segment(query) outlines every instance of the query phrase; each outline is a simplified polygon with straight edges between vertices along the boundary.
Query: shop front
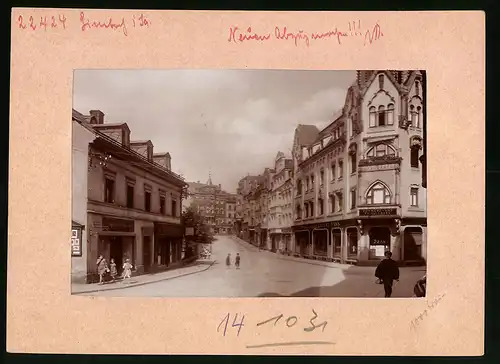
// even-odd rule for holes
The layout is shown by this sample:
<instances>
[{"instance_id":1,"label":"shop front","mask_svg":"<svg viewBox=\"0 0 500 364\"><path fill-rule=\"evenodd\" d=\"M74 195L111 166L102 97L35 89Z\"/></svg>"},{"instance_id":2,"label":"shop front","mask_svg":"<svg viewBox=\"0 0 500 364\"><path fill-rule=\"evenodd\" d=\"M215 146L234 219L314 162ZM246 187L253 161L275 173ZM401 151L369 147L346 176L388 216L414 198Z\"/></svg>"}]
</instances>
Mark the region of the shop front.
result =
<instances>
[{"instance_id":1,"label":"shop front","mask_svg":"<svg viewBox=\"0 0 500 364\"><path fill-rule=\"evenodd\" d=\"M134 224L134 220L122 219L91 214L89 220L92 227L90 233L90 251L88 265L89 276L87 281L90 283L97 281L97 273L96 260L101 254L109 264L113 258L118 270L118 274L121 274L122 266L126 259L129 259L135 269L136 263L136 236Z\"/></svg>"},{"instance_id":2,"label":"shop front","mask_svg":"<svg viewBox=\"0 0 500 364\"><path fill-rule=\"evenodd\" d=\"M305 256L309 255L310 239L310 232L308 229L304 229L300 227L297 227L297 229L294 229L295 241L295 252L294 252L296 255Z\"/></svg>"},{"instance_id":3,"label":"shop front","mask_svg":"<svg viewBox=\"0 0 500 364\"><path fill-rule=\"evenodd\" d=\"M283 249L285 253L289 254L293 252L292 239L292 235L291 228L284 228L282 229L283 239L283 243L284 249Z\"/></svg>"},{"instance_id":4,"label":"shop front","mask_svg":"<svg viewBox=\"0 0 500 364\"><path fill-rule=\"evenodd\" d=\"M333 227L332 230L332 236L331 240L332 252L333 259L338 262L342 262L342 232L341 228L337 227Z\"/></svg>"},{"instance_id":5,"label":"shop front","mask_svg":"<svg viewBox=\"0 0 500 364\"><path fill-rule=\"evenodd\" d=\"M180 263L182 255L183 230L182 226L178 224L160 223L154 223L154 251L153 266L149 269L154 269L155 271L169 268L173 265L177 265Z\"/></svg>"},{"instance_id":6,"label":"shop front","mask_svg":"<svg viewBox=\"0 0 500 364\"><path fill-rule=\"evenodd\" d=\"M326 257L328 252L328 232L329 232L327 228L318 228L320 229L315 229L312 231L313 239L313 255L315 256Z\"/></svg>"}]
</instances>

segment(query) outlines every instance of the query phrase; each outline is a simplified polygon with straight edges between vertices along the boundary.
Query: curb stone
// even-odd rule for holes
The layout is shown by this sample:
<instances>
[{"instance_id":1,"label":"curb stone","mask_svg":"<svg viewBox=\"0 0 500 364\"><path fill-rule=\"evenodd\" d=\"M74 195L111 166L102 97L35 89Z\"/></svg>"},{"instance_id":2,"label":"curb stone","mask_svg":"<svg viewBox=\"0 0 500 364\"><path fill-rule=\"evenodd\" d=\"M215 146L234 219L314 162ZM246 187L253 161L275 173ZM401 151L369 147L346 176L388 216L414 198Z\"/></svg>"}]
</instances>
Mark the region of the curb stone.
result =
<instances>
[{"instance_id":1,"label":"curb stone","mask_svg":"<svg viewBox=\"0 0 500 364\"><path fill-rule=\"evenodd\" d=\"M208 267L192 272L186 273L171 277L168 277L151 281L136 283L125 286L116 287L112 287L100 289L94 289L76 292L71 292L72 295L78 295L86 293L92 293L96 292L116 290L125 289L133 287L136 287L159 282L169 280L186 276L203 272L207 270L213 266L218 260L214 260Z\"/></svg>"}]
</instances>

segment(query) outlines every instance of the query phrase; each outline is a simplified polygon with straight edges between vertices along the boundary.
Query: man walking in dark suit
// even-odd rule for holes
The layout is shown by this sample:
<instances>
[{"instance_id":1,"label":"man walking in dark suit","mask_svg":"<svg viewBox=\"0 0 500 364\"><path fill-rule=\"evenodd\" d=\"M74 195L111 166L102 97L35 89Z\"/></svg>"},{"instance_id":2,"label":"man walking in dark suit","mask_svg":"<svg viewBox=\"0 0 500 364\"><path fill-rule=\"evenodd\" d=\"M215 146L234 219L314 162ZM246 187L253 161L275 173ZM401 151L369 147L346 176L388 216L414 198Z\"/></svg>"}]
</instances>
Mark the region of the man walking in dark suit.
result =
<instances>
[{"instance_id":1,"label":"man walking in dark suit","mask_svg":"<svg viewBox=\"0 0 500 364\"><path fill-rule=\"evenodd\" d=\"M394 280L399 281L399 269L397 263L391 258L393 254L389 251L385 251L385 259L381 261L377 267L375 272L375 276L383 283L385 292L385 297L391 297L392 293L393 282Z\"/></svg>"}]
</instances>

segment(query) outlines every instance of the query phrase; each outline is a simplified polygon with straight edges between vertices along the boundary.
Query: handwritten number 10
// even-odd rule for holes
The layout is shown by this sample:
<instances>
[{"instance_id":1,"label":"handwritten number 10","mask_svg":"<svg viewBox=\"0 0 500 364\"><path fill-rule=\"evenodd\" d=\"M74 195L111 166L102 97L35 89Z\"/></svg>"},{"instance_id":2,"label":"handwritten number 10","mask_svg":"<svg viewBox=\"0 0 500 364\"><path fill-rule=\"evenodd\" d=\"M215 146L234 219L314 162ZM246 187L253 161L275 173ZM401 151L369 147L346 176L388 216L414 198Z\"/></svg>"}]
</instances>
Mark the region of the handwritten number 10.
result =
<instances>
[{"instance_id":1,"label":"handwritten number 10","mask_svg":"<svg viewBox=\"0 0 500 364\"><path fill-rule=\"evenodd\" d=\"M226 334L228 327L230 317L230 313L228 313L220 323L217 329L217 332L219 332L222 326L224 327L223 332L223 336L226 336ZM238 337L241 330L241 329L244 325L243 322L245 317L246 316L242 315L241 320L238 324L236 321L238 318L238 314L235 314L232 325L232 327L238 327L237 335Z\"/></svg>"}]
</instances>

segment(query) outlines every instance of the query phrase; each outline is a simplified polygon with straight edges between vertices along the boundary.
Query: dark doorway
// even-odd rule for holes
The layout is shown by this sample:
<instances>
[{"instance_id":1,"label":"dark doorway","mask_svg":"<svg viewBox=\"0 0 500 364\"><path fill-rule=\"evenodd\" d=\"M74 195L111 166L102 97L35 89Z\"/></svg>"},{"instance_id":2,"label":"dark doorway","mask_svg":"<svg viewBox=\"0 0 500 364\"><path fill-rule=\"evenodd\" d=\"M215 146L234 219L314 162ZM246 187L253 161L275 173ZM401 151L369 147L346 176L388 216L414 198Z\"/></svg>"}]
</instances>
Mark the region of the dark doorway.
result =
<instances>
[{"instance_id":1,"label":"dark doorway","mask_svg":"<svg viewBox=\"0 0 500 364\"><path fill-rule=\"evenodd\" d=\"M121 274L123 262L123 245L121 237L114 236L110 236L110 262L112 258L113 259L114 259L117 268L118 274Z\"/></svg>"},{"instance_id":2,"label":"dark doorway","mask_svg":"<svg viewBox=\"0 0 500 364\"><path fill-rule=\"evenodd\" d=\"M149 236L144 236L143 239L143 260L144 270L145 272L149 272L151 267L151 237Z\"/></svg>"},{"instance_id":3,"label":"dark doorway","mask_svg":"<svg viewBox=\"0 0 500 364\"><path fill-rule=\"evenodd\" d=\"M387 227L372 227L369 232L370 240L370 259L383 259L385 252L390 250L390 229Z\"/></svg>"},{"instance_id":4,"label":"dark doorway","mask_svg":"<svg viewBox=\"0 0 500 364\"><path fill-rule=\"evenodd\" d=\"M404 231L404 261L415 261L422 260L422 241L423 233L421 227L407 227Z\"/></svg>"}]
</instances>

